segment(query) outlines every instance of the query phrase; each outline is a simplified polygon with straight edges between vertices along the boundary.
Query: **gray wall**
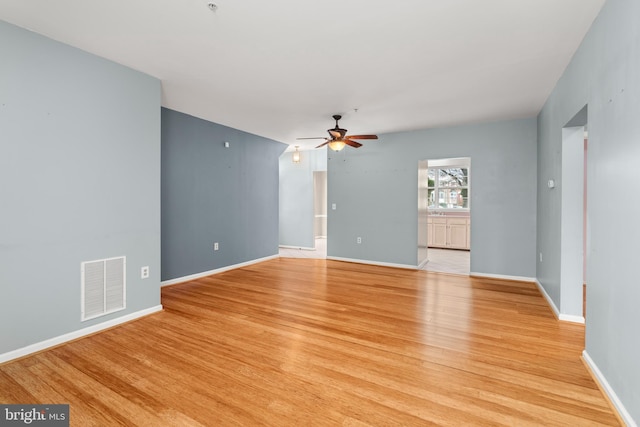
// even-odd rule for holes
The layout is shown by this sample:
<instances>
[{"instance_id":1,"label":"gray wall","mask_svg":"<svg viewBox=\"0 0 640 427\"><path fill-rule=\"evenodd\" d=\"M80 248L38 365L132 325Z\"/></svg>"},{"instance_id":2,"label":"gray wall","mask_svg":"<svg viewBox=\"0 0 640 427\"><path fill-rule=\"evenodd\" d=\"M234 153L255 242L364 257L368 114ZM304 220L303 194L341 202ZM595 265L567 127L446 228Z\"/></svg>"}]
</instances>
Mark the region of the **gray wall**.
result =
<instances>
[{"instance_id":1,"label":"gray wall","mask_svg":"<svg viewBox=\"0 0 640 427\"><path fill-rule=\"evenodd\" d=\"M536 119L531 118L492 123L380 135L380 140L368 142L358 150L347 148L341 152L330 152L328 164L329 205L336 203L337 210L329 210L328 256L413 266L417 265L417 233L418 161L425 160L458 157L471 157L471 272L532 278L535 274L536 151ZM356 236L362 237L362 244L356 244Z\"/></svg>"},{"instance_id":2,"label":"gray wall","mask_svg":"<svg viewBox=\"0 0 640 427\"><path fill-rule=\"evenodd\" d=\"M315 247L314 232L314 180L313 171L327 171L327 149L318 149L316 150L309 150L301 152L301 163L292 163L292 152L286 152L281 155L279 163L279 172L280 182L279 186L280 202L279 208L280 226L279 241L280 245L307 248Z\"/></svg>"},{"instance_id":3,"label":"gray wall","mask_svg":"<svg viewBox=\"0 0 640 427\"><path fill-rule=\"evenodd\" d=\"M0 354L14 350L160 304L160 83L156 79L0 21L0 197ZM81 323L80 262L123 255L127 257L127 310ZM150 279L140 280L141 266L150 266Z\"/></svg>"},{"instance_id":4,"label":"gray wall","mask_svg":"<svg viewBox=\"0 0 640 427\"><path fill-rule=\"evenodd\" d=\"M608 0L538 117L539 183L561 175L561 145L562 127L587 104L589 136L587 170L587 208L589 220L587 235L590 245L587 262L586 350L636 422L640 419L640 342L637 327L640 323L640 289L636 264L640 237L640 223L636 220L640 215L640 177L637 171L640 158L640 33L638 24L640 2L633 0ZM537 265L537 276L547 292L560 308L560 216L562 181L557 192L550 192L540 184L538 192L538 250L544 252L544 262Z\"/></svg>"},{"instance_id":5,"label":"gray wall","mask_svg":"<svg viewBox=\"0 0 640 427\"><path fill-rule=\"evenodd\" d=\"M167 109L162 108L162 281L179 278L278 254L278 157L287 148L284 144ZM219 242L219 251L213 252L213 242ZM224 141L229 142L230 148L224 148Z\"/></svg>"}]
</instances>

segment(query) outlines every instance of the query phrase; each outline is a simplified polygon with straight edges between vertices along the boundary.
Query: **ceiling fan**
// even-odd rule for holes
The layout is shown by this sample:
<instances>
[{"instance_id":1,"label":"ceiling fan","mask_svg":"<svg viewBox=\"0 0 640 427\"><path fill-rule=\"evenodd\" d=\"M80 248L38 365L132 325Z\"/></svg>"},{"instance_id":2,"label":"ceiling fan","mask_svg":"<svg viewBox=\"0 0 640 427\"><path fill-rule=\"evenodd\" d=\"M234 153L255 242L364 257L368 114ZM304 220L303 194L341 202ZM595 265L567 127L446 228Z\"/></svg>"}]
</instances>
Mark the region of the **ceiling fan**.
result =
<instances>
[{"instance_id":1,"label":"ceiling fan","mask_svg":"<svg viewBox=\"0 0 640 427\"><path fill-rule=\"evenodd\" d=\"M362 146L362 144L353 140L358 139L362 140L367 139L378 139L378 135L346 135L347 129L340 128L338 122L343 117L340 115L333 115L333 118L336 122L335 127L326 131L331 135L327 138L322 137L302 138L297 138L298 140L315 139L325 139L325 142L316 147L316 149L328 144L329 148L335 151L340 151L347 145L348 145L354 148L358 148Z\"/></svg>"}]
</instances>

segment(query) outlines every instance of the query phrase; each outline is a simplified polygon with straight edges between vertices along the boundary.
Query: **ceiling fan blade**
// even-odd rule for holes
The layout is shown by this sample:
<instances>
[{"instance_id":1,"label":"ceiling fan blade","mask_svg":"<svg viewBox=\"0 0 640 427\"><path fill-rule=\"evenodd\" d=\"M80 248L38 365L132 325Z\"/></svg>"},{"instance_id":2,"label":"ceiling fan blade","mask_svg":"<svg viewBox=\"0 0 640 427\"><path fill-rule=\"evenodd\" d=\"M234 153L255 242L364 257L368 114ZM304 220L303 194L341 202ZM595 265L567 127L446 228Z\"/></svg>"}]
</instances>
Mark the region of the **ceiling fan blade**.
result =
<instances>
[{"instance_id":1,"label":"ceiling fan blade","mask_svg":"<svg viewBox=\"0 0 640 427\"><path fill-rule=\"evenodd\" d=\"M362 146L363 145L355 141L353 141L347 138L346 137L343 141L348 145L355 148L358 148Z\"/></svg>"},{"instance_id":2,"label":"ceiling fan blade","mask_svg":"<svg viewBox=\"0 0 640 427\"><path fill-rule=\"evenodd\" d=\"M344 138L355 139L378 139L378 136L376 135L349 135Z\"/></svg>"},{"instance_id":3,"label":"ceiling fan blade","mask_svg":"<svg viewBox=\"0 0 640 427\"><path fill-rule=\"evenodd\" d=\"M330 142L330 140L328 140L323 143L315 147L316 148L320 148L324 146Z\"/></svg>"},{"instance_id":4,"label":"ceiling fan blade","mask_svg":"<svg viewBox=\"0 0 640 427\"><path fill-rule=\"evenodd\" d=\"M304 138L296 138L296 140L302 140L319 139L326 139L326 137L306 137Z\"/></svg>"},{"instance_id":5,"label":"ceiling fan blade","mask_svg":"<svg viewBox=\"0 0 640 427\"><path fill-rule=\"evenodd\" d=\"M342 136L341 132L338 130L331 129L327 131L332 137L333 138L341 138Z\"/></svg>"}]
</instances>

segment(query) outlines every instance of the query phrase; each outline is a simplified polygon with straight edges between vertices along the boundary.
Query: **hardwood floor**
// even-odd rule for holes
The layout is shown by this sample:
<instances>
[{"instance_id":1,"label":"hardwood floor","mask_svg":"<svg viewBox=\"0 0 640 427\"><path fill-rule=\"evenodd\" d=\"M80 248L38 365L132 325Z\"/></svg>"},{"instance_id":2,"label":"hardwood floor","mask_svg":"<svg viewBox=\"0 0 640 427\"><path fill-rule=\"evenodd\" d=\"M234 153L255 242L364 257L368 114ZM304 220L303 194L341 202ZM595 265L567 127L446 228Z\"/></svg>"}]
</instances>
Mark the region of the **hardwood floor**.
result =
<instances>
[{"instance_id":1,"label":"hardwood floor","mask_svg":"<svg viewBox=\"0 0 640 427\"><path fill-rule=\"evenodd\" d=\"M70 403L72 426L144 425L219 426L312 426L533 425L539 426L618 425L616 418L580 359L584 336L583 326L558 322L533 284L396 269L323 260L282 258L162 289L164 311L29 357L0 366L0 403Z\"/></svg>"}]
</instances>

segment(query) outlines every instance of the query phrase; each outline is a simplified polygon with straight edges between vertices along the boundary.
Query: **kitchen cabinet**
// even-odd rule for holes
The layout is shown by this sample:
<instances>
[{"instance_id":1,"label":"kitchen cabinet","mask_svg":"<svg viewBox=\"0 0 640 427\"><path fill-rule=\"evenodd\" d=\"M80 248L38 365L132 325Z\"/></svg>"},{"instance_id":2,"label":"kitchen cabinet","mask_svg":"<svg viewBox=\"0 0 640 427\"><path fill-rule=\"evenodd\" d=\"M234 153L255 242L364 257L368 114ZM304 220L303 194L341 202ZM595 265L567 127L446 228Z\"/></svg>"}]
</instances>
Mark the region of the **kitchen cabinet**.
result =
<instances>
[{"instance_id":1,"label":"kitchen cabinet","mask_svg":"<svg viewBox=\"0 0 640 427\"><path fill-rule=\"evenodd\" d=\"M465 217L428 216L428 247L434 247L456 249L461 249L470 250L469 232L470 228L470 219Z\"/></svg>"},{"instance_id":2,"label":"kitchen cabinet","mask_svg":"<svg viewBox=\"0 0 640 427\"><path fill-rule=\"evenodd\" d=\"M446 218L443 217L439 218L432 218L432 246L437 247L446 247L447 241L447 222Z\"/></svg>"}]
</instances>

